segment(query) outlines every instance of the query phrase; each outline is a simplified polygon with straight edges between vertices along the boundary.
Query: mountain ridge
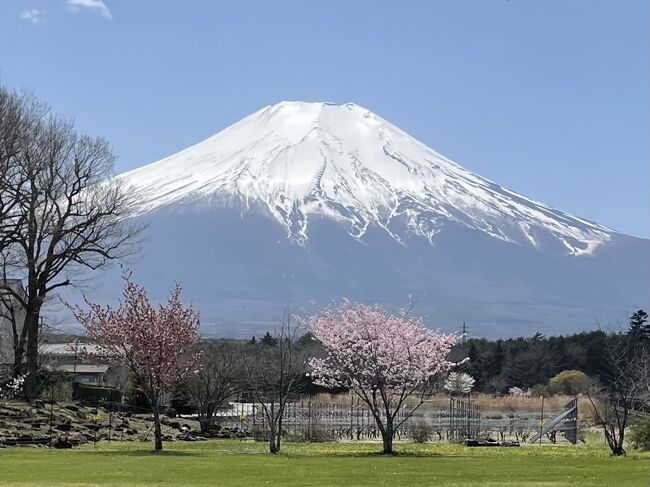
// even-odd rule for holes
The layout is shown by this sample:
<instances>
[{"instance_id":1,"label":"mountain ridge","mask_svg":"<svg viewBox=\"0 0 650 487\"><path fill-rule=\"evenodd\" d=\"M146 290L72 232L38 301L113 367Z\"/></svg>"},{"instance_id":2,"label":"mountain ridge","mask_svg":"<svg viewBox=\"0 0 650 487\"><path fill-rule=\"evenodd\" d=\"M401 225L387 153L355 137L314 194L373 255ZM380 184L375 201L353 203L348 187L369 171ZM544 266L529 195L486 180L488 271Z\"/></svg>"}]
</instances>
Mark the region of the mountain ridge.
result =
<instances>
[{"instance_id":1,"label":"mountain ridge","mask_svg":"<svg viewBox=\"0 0 650 487\"><path fill-rule=\"evenodd\" d=\"M368 110L353 103L339 105L331 103L282 102L262 108L213 136L162 160L119 175L126 183L133 186L141 198L136 210L140 214L175 204L208 204L226 206L239 200L244 207L255 206L265 211L284 227L288 238L302 244L308 240L309 219L316 214L342 223L350 236L360 239L371 224L383 228L394 240L403 241L405 236L392 229L394 220L401 219L406 222L406 231L433 240L446 221L460 223L508 242L539 247L551 236L567 253L575 255L590 254L617 233L604 226L566 213L507 189L462 167Z\"/></svg>"}]
</instances>

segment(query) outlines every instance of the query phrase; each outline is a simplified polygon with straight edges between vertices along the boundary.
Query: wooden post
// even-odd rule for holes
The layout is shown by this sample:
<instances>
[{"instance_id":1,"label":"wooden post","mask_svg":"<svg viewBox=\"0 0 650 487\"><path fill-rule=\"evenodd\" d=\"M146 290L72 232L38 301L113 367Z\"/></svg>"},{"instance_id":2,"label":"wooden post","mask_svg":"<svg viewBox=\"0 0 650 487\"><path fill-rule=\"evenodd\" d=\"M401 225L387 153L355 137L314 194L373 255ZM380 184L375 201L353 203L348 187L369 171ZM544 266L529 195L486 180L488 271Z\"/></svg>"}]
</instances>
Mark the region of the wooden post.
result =
<instances>
[{"instance_id":1,"label":"wooden post","mask_svg":"<svg viewBox=\"0 0 650 487\"><path fill-rule=\"evenodd\" d=\"M311 441L312 437L312 393L310 392L308 400L308 440Z\"/></svg>"},{"instance_id":2,"label":"wooden post","mask_svg":"<svg viewBox=\"0 0 650 487\"><path fill-rule=\"evenodd\" d=\"M454 432L453 423L453 413L452 415L453 407L453 397L450 396L449 407L448 416L449 414L449 434L448 436L450 440L453 438L453 430Z\"/></svg>"},{"instance_id":3,"label":"wooden post","mask_svg":"<svg viewBox=\"0 0 650 487\"><path fill-rule=\"evenodd\" d=\"M354 439L353 428L354 430L353 420L354 402L354 398L351 394L350 397L350 439L352 440Z\"/></svg>"},{"instance_id":4,"label":"wooden post","mask_svg":"<svg viewBox=\"0 0 650 487\"><path fill-rule=\"evenodd\" d=\"M51 394L50 414L49 435L50 443L50 447L52 447L53 433L53 415L54 393L54 388L52 379L50 376Z\"/></svg>"},{"instance_id":5,"label":"wooden post","mask_svg":"<svg viewBox=\"0 0 650 487\"><path fill-rule=\"evenodd\" d=\"M541 400L542 398L541 405L541 413L540 426L539 441L540 447L542 444L542 436L544 420L544 395L542 395Z\"/></svg>"}]
</instances>

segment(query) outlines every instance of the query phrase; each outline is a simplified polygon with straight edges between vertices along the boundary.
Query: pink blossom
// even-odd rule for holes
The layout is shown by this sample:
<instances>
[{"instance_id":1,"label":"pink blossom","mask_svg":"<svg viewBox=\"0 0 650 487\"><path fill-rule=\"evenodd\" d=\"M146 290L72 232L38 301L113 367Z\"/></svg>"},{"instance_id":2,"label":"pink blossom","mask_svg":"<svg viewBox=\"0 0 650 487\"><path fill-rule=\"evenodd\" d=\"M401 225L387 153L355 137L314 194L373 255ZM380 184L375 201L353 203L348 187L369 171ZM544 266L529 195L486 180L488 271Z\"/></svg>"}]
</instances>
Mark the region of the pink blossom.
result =
<instances>
[{"instance_id":1,"label":"pink blossom","mask_svg":"<svg viewBox=\"0 0 650 487\"><path fill-rule=\"evenodd\" d=\"M398 411L408 397L418 390L424 393L424 387L435 374L447 371L456 364L447 360L447 355L457 340L457 336L426 328L421 319L410 317L406 311L396 315L388 314L379 306L370 306L346 302L337 309L329 309L306 320L307 325L326 351L326 356L322 358L311 358L310 363L316 383L329 388L342 387L350 388L369 406L384 438L384 452L392 452L392 438L399 425L393 422Z\"/></svg>"},{"instance_id":2,"label":"pink blossom","mask_svg":"<svg viewBox=\"0 0 650 487\"><path fill-rule=\"evenodd\" d=\"M192 306L184 307L180 301L181 285L176 285L165 304L156 308L151 303L144 288L133 283L127 275L123 293L123 300L117 309L88 302L89 310L84 310L77 306L72 308L77 319L84 327L89 338L96 343L97 350L92 354L107 358L112 364L128 366L141 382L143 387L152 388L160 394L170 390L190 372L195 369L196 362L192 360L188 362L180 359L199 341L199 316ZM80 347L82 354L84 349Z\"/></svg>"},{"instance_id":3,"label":"pink blossom","mask_svg":"<svg viewBox=\"0 0 650 487\"><path fill-rule=\"evenodd\" d=\"M156 449L162 449L158 411L159 403L163 394L170 391L190 373L196 369L198 359L196 355L187 360L186 355L199 340L199 316L192 306L184 307L180 300L181 286L177 285L171 293L166 303L156 308L151 303L144 288L133 283L128 274L125 278L123 300L117 309L92 303L86 300L89 309L85 310L77 306L71 307L78 321L84 326L87 336L96 343L97 348L95 352L89 353L80 347L83 355L97 355L107 359L114 364L128 367L150 400L154 409Z\"/></svg>"}]
</instances>

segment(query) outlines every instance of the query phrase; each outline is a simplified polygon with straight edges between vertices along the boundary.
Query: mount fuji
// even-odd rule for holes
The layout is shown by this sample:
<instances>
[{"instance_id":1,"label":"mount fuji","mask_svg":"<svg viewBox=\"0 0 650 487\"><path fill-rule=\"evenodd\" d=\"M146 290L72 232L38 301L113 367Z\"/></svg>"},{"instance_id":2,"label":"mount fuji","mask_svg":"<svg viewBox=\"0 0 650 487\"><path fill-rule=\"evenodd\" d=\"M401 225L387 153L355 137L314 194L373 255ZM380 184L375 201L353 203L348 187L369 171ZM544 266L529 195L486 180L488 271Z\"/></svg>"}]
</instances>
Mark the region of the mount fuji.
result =
<instances>
[{"instance_id":1,"label":"mount fuji","mask_svg":"<svg viewBox=\"0 0 650 487\"><path fill-rule=\"evenodd\" d=\"M286 304L307 312L342 297L381 304L393 309L414 303L415 310L433 326L451 329L466 321L474 334L488 336L570 332L622 319L650 301L650 241L629 236L533 200L468 171L365 108L352 104L284 102L259 110L217 134L175 155L117 176L135 196L134 216L149 225L142 259L133 265L135 278L144 283L155 297L162 297L176 280L183 282L185 296L199 307L206 334L246 336L272 327ZM113 271L93 293L107 301L119 297Z\"/></svg>"}]
</instances>

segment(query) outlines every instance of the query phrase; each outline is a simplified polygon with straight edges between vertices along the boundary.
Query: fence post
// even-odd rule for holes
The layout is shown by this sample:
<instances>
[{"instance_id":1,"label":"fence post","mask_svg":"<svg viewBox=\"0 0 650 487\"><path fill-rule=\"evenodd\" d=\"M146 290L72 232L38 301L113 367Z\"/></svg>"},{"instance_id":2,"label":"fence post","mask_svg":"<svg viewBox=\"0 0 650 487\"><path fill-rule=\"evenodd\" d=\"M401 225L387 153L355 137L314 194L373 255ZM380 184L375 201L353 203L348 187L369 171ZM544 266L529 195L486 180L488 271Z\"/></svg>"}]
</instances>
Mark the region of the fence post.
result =
<instances>
[{"instance_id":1,"label":"fence post","mask_svg":"<svg viewBox=\"0 0 650 487\"><path fill-rule=\"evenodd\" d=\"M354 440L353 428L354 430L354 422L353 424L354 416L353 412L354 410L354 398L351 394L350 397L350 440Z\"/></svg>"},{"instance_id":2,"label":"fence post","mask_svg":"<svg viewBox=\"0 0 650 487\"><path fill-rule=\"evenodd\" d=\"M109 444L111 441L112 423L112 405L109 405L109 423L108 440Z\"/></svg>"},{"instance_id":3,"label":"fence post","mask_svg":"<svg viewBox=\"0 0 650 487\"><path fill-rule=\"evenodd\" d=\"M542 436L544 420L544 395L542 395L541 408L540 430L539 444L541 447L542 443Z\"/></svg>"},{"instance_id":4,"label":"fence post","mask_svg":"<svg viewBox=\"0 0 650 487\"><path fill-rule=\"evenodd\" d=\"M49 433L50 447L52 447L53 435L53 415L54 393L54 388L52 380L50 376L51 395L50 412Z\"/></svg>"},{"instance_id":5,"label":"fence post","mask_svg":"<svg viewBox=\"0 0 650 487\"><path fill-rule=\"evenodd\" d=\"M452 415L453 407L453 397L450 396L448 415L449 415L449 432L448 437L450 441L453 439L453 433L454 429L453 422L453 413Z\"/></svg>"},{"instance_id":6,"label":"fence post","mask_svg":"<svg viewBox=\"0 0 650 487\"><path fill-rule=\"evenodd\" d=\"M311 443L312 437L312 393L310 390L308 401L308 439Z\"/></svg>"}]
</instances>

